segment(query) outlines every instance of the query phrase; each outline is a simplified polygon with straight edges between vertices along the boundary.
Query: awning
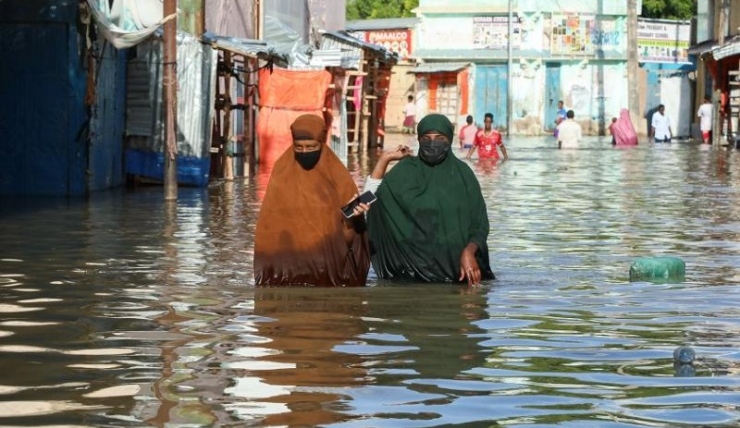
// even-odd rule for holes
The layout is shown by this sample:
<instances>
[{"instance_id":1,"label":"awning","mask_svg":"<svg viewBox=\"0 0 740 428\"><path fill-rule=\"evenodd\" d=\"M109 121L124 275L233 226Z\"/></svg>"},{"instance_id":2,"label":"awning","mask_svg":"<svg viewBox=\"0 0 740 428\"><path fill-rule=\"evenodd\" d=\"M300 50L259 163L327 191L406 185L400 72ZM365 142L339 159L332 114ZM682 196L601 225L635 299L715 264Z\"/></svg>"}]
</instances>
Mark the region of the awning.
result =
<instances>
[{"instance_id":1,"label":"awning","mask_svg":"<svg viewBox=\"0 0 740 428\"><path fill-rule=\"evenodd\" d=\"M468 62L447 62L443 63L424 63L419 65L408 71L408 73L413 73L417 74L422 73L434 73L453 72L458 71L469 66L471 64Z\"/></svg>"},{"instance_id":2,"label":"awning","mask_svg":"<svg viewBox=\"0 0 740 428\"><path fill-rule=\"evenodd\" d=\"M717 40L708 40L703 42L702 42L689 47L688 52L689 55L702 55L710 51L718 46Z\"/></svg>"},{"instance_id":3,"label":"awning","mask_svg":"<svg viewBox=\"0 0 740 428\"><path fill-rule=\"evenodd\" d=\"M394 64L398 62L398 55L382 46L365 42L354 37L345 31L331 31L323 33L322 38L322 49L324 48L323 39L330 39L338 43L372 52L375 55L382 60ZM336 46L325 46L329 49L336 48Z\"/></svg>"},{"instance_id":4,"label":"awning","mask_svg":"<svg viewBox=\"0 0 740 428\"><path fill-rule=\"evenodd\" d=\"M259 40L244 39L232 37L220 36L210 32L205 32L200 40L219 49L225 50L252 58L257 58L265 60L274 60L287 62L286 56L277 52L274 46L268 42Z\"/></svg>"},{"instance_id":5,"label":"awning","mask_svg":"<svg viewBox=\"0 0 740 428\"><path fill-rule=\"evenodd\" d=\"M723 45L712 50L712 54L715 60L720 60L724 58L736 55L740 55L740 35L736 35L725 42Z\"/></svg>"}]
</instances>

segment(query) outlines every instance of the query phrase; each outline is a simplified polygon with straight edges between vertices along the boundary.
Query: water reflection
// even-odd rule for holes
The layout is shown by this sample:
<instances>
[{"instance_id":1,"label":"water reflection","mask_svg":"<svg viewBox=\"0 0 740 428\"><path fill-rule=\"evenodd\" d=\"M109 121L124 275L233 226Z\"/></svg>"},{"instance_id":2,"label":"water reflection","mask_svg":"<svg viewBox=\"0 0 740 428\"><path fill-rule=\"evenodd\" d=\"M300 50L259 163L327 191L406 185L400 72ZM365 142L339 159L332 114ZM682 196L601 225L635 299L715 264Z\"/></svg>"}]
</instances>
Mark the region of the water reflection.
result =
<instances>
[{"instance_id":1,"label":"water reflection","mask_svg":"<svg viewBox=\"0 0 740 428\"><path fill-rule=\"evenodd\" d=\"M491 260L499 279L480 289L426 284L391 285L375 280L365 289L254 289L251 267L254 227L262 188L259 183L217 183L207 189L180 189L177 205L164 204L160 188L105 192L84 200L2 199L0 209L0 361L5 373L0 384L0 424L7 426L278 426L425 427L429 426L606 427L655 427L736 426L740 420L740 310L740 153L689 144L612 148L608 141L593 139L578 150L557 151L547 138L506 141L510 159L495 166L469 162L481 182L491 222ZM629 266L636 256L675 255L687 262L686 282L679 284L628 283ZM672 352L680 345L690 345L697 355L690 370L674 365ZM349 164L358 183L367 175L374 158L352 157Z\"/></svg>"},{"instance_id":2,"label":"water reflection","mask_svg":"<svg viewBox=\"0 0 740 428\"><path fill-rule=\"evenodd\" d=\"M401 412L401 402L389 406L388 399L408 400L411 393L418 396L405 412L431 405L448 406L455 400L446 391L467 378L466 371L481 364L487 356L477 344L483 331L474 326L476 321L485 318L485 291L478 289L470 291L460 287L437 286L431 294L428 286L378 287L371 289L256 289L253 302L238 305L253 313L232 318L225 329L244 331L235 340L223 369L235 376L231 385L223 391L235 400L225 407L233 416L265 426L321 426L332 423L357 423L361 426L376 426L367 419L369 415ZM371 408L376 393L385 397L376 409ZM413 298L418 304L409 307L408 298ZM398 408L391 411L386 406Z\"/></svg>"}]
</instances>

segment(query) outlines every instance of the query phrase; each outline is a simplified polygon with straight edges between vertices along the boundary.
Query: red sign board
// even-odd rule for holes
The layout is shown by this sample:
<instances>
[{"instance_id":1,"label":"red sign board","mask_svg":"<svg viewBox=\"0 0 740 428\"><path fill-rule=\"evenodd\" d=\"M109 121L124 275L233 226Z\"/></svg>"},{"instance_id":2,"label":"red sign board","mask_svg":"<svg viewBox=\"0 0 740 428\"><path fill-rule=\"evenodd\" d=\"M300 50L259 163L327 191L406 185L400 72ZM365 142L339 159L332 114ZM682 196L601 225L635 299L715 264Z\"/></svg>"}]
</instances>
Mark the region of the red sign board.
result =
<instances>
[{"instance_id":1,"label":"red sign board","mask_svg":"<svg viewBox=\"0 0 740 428\"><path fill-rule=\"evenodd\" d=\"M410 29L391 29L389 30L379 30L365 31L365 40L366 42L382 46L389 50L398 54L401 59L407 59L412 53L412 34Z\"/></svg>"}]
</instances>

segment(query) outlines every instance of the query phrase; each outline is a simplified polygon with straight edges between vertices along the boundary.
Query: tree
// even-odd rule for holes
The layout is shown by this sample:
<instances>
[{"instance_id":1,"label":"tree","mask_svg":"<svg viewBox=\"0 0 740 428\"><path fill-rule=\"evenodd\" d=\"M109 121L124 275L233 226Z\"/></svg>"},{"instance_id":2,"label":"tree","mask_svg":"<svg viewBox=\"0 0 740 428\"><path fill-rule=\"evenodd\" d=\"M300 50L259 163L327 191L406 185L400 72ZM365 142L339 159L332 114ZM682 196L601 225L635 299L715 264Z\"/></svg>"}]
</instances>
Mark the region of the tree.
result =
<instances>
[{"instance_id":1,"label":"tree","mask_svg":"<svg viewBox=\"0 0 740 428\"><path fill-rule=\"evenodd\" d=\"M697 9L697 0L643 0L642 5L642 17L647 18L667 19L690 20L694 15Z\"/></svg>"},{"instance_id":2,"label":"tree","mask_svg":"<svg viewBox=\"0 0 740 428\"><path fill-rule=\"evenodd\" d=\"M411 11L418 6L420 0L348 0L346 8L346 20L372 19L410 17L415 15Z\"/></svg>"}]
</instances>

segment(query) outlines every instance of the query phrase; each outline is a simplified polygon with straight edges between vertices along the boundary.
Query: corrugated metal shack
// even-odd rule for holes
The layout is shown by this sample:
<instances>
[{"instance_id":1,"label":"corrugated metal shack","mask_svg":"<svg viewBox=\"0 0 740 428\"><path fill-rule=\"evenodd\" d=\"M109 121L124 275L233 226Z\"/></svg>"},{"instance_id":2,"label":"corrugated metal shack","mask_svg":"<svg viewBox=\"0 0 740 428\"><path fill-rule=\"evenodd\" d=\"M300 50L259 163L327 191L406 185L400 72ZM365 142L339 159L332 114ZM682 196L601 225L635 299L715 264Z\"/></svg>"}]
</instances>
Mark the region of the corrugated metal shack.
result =
<instances>
[{"instance_id":1,"label":"corrugated metal shack","mask_svg":"<svg viewBox=\"0 0 740 428\"><path fill-rule=\"evenodd\" d=\"M415 27L418 23L418 18L395 18L348 21L346 27L349 34L365 42L379 45L399 55L398 61L392 68L389 88L386 103L385 116L383 120L383 129L400 131L405 117L403 111L409 95L415 96L415 76L412 72L416 63L413 57L416 45L415 36Z\"/></svg>"},{"instance_id":2,"label":"corrugated metal shack","mask_svg":"<svg viewBox=\"0 0 740 428\"><path fill-rule=\"evenodd\" d=\"M201 44L194 36L179 32L177 43L178 62L177 73L178 86L177 109L177 183L199 186L208 185L210 164L211 128L216 71L216 51L209 46ZM153 38L136 46L128 63L129 81L126 98L127 108L125 142L125 168L128 175L162 181L164 166L164 103L162 91L163 61L162 39Z\"/></svg>"},{"instance_id":3,"label":"corrugated metal shack","mask_svg":"<svg viewBox=\"0 0 740 428\"><path fill-rule=\"evenodd\" d=\"M398 62L398 55L380 46L361 41L344 31L324 32L321 42L321 50L341 52L340 67L331 69L334 76L335 90L343 97L346 108L346 126L345 133L349 147L356 147L361 151L372 147L383 146L385 105L390 83L391 68Z\"/></svg>"},{"instance_id":4,"label":"corrugated metal shack","mask_svg":"<svg viewBox=\"0 0 740 428\"><path fill-rule=\"evenodd\" d=\"M101 37L97 37L89 13L79 13L86 5L77 1L43 0L0 2L0 151L0 195L84 195L93 191L120 185L123 179L121 139L124 121L125 51L117 50Z\"/></svg>"}]
</instances>

